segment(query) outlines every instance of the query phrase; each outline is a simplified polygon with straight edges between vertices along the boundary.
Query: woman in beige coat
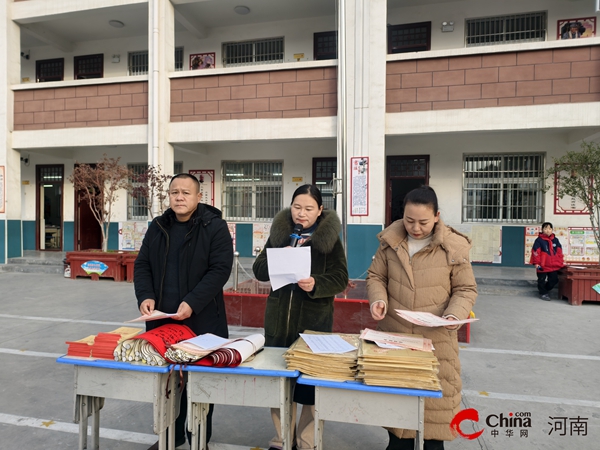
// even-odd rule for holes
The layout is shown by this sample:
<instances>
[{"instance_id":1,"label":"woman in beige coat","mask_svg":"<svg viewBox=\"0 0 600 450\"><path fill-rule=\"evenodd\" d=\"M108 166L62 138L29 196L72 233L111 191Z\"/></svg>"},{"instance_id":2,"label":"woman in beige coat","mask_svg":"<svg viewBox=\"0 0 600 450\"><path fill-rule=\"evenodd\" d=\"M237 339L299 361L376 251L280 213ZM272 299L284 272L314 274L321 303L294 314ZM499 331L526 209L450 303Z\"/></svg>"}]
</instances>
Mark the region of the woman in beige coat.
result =
<instances>
[{"instance_id":1,"label":"woman in beige coat","mask_svg":"<svg viewBox=\"0 0 600 450\"><path fill-rule=\"evenodd\" d=\"M467 319L477 296L476 284L469 258L470 240L442 222L438 208L437 196L432 188L424 186L408 193L404 199L404 218L394 222L378 235L380 245L367 275L367 290L373 318L379 321L378 329L383 331L418 334L433 340L434 352L440 363L438 376L442 384L443 398L425 400L425 424L424 428L425 450L443 450L443 441L454 440L449 424L460 408L462 383L460 377L460 362L458 354L457 326L433 328L417 326L400 318L394 310L398 309L427 312L453 320ZM415 431L389 428L390 442L386 450L414 449Z\"/></svg>"}]
</instances>

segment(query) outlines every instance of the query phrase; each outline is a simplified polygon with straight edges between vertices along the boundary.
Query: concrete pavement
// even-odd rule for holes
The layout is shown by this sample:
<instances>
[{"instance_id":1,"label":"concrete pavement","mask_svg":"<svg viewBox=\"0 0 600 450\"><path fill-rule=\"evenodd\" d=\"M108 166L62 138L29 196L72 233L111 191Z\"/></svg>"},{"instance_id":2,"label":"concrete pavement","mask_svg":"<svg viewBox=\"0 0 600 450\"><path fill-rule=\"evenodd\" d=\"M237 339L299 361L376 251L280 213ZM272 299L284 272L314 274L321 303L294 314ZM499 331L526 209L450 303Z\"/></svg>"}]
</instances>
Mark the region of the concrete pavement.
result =
<instances>
[{"instance_id":1,"label":"concrete pavement","mask_svg":"<svg viewBox=\"0 0 600 450\"><path fill-rule=\"evenodd\" d=\"M461 438L446 444L446 449L597 449L600 438L600 355L599 342L600 304L585 303L577 308L555 298L550 302L540 301L535 294L533 269L475 268L481 292L474 310L480 321L472 325L471 343L460 345L463 374L463 408L476 408L479 422L464 421L461 429L466 433L484 430L479 438L472 440ZM93 282L86 279L70 280L56 274L3 272L0 279L0 449L77 449L77 425L73 423L73 367L55 363L55 359L66 352L65 341L116 328L138 314L132 285L104 280ZM144 450L157 439L152 433L152 405L108 399L101 413L101 448L112 450ZM266 447L273 433L269 413L267 409L216 406L212 450L236 450ZM388 434L381 428L328 422L325 427L325 446L326 450L385 449ZM531 419L531 427L511 426L510 413ZM231 333L240 336L257 330L233 327ZM251 260L241 264L247 270Z\"/></svg>"}]
</instances>

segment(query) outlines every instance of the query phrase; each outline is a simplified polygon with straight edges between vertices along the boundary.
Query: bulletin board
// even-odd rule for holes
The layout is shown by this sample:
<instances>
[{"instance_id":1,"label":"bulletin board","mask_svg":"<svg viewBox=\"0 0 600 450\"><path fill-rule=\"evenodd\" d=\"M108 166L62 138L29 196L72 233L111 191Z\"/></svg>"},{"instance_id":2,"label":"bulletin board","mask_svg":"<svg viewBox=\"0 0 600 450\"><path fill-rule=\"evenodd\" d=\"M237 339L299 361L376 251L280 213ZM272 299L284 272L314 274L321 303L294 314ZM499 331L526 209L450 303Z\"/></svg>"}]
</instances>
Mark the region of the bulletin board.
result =
<instances>
[{"instance_id":1,"label":"bulletin board","mask_svg":"<svg viewBox=\"0 0 600 450\"><path fill-rule=\"evenodd\" d=\"M351 210L350 212L351 216L368 216L369 212L368 196L369 180L369 169L368 165L369 161L369 157L350 157L351 169Z\"/></svg>"},{"instance_id":2,"label":"bulletin board","mask_svg":"<svg viewBox=\"0 0 600 450\"><path fill-rule=\"evenodd\" d=\"M5 168L4 166L0 166L0 213L4 213L5 211Z\"/></svg>"},{"instance_id":3,"label":"bulletin board","mask_svg":"<svg viewBox=\"0 0 600 450\"><path fill-rule=\"evenodd\" d=\"M553 231L562 246L565 264L598 264L599 256L592 228L587 227L556 227ZM532 248L535 241L541 231L541 227L537 226L525 227L525 248L524 263L529 264Z\"/></svg>"}]
</instances>

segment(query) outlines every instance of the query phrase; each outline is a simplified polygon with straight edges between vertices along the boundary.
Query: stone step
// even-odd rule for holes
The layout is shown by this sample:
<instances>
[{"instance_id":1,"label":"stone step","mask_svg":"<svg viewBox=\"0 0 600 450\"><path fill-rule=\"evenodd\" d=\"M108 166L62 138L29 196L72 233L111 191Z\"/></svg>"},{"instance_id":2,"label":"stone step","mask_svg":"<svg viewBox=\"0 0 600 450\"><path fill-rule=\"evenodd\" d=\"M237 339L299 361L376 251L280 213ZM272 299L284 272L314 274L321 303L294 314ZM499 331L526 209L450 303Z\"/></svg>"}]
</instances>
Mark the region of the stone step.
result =
<instances>
[{"instance_id":1,"label":"stone step","mask_svg":"<svg viewBox=\"0 0 600 450\"><path fill-rule=\"evenodd\" d=\"M22 264L10 263L8 264L0 265L0 272L11 272L34 273L40 273L57 274L64 275L64 267L62 263L60 265L52 264Z\"/></svg>"},{"instance_id":2,"label":"stone step","mask_svg":"<svg viewBox=\"0 0 600 450\"><path fill-rule=\"evenodd\" d=\"M20 257L18 258L10 258L7 260L7 264L22 265L40 265L59 266L63 266L63 262L61 258L52 258L44 259L34 258Z\"/></svg>"}]
</instances>

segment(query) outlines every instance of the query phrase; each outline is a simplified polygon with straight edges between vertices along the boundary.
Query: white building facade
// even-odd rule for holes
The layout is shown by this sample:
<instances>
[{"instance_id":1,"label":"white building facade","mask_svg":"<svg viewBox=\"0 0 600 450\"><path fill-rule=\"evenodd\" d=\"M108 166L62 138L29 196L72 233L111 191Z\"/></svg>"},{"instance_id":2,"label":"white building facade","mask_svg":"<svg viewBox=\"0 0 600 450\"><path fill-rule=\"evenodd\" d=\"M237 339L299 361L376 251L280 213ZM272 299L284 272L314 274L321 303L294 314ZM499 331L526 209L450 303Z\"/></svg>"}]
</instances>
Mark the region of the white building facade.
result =
<instances>
[{"instance_id":1,"label":"white building facade","mask_svg":"<svg viewBox=\"0 0 600 450\"><path fill-rule=\"evenodd\" d=\"M289 204L293 191L303 183L321 184L328 208L335 208L342 218L351 277L363 277L377 246L376 233L402 215L401 199L412 188L427 183L437 191L444 222L472 236L474 262L517 266L525 264L528 238L544 220L567 233L590 225L587 216L569 199L556 199L540 178L554 158L600 137L600 37L596 37L597 12L594 2L581 0L309 0L295 1L265 0L2 0L0 9L5 35L0 41L0 120L2 195L0 203L0 264L26 250L65 251L99 247L99 230L67 179L76 163L96 163L104 154L132 167L159 166L167 173L202 171L204 200L221 209L235 237L236 251L250 257L276 212ZM108 248L118 248L119 222L147 220L124 191L115 206ZM576 23L576 35L567 34Z\"/></svg>"}]
</instances>

